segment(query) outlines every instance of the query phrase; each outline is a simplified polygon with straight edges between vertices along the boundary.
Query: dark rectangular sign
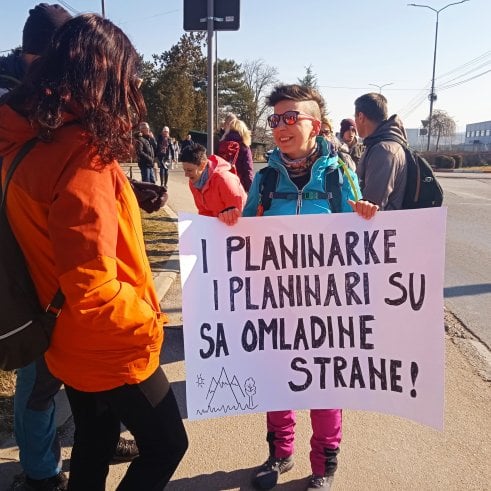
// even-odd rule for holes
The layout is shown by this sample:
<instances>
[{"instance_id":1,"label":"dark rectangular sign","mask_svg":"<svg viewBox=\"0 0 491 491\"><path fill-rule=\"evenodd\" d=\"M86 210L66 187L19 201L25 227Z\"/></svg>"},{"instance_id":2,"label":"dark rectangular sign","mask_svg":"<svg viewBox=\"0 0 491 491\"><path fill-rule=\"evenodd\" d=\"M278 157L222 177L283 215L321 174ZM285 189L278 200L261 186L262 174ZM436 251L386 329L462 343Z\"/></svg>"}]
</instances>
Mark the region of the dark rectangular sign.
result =
<instances>
[{"instance_id":1,"label":"dark rectangular sign","mask_svg":"<svg viewBox=\"0 0 491 491\"><path fill-rule=\"evenodd\" d=\"M214 0L214 31L238 30L240 25L240 0ZM207 31L207 0L184 0L184 16L183 27L185 31Z\"/></svg>"}]
</instances>

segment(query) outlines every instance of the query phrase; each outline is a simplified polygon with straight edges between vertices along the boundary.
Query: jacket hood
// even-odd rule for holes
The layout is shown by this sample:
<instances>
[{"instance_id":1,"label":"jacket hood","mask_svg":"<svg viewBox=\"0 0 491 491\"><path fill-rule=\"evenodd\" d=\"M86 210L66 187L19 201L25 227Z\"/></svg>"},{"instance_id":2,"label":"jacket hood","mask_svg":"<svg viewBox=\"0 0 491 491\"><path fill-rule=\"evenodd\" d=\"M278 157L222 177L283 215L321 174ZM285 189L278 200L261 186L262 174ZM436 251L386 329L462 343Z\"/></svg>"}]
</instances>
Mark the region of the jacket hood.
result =
<instances>
[{"instance_id":1,"label":"jacket hood","mask_svg":"<svg viewBox=\"0 0 491 491\"><path fill-rule=\"evenodd\" d=\"M25 117L15 111L6 104L0 104L0 157L7 155L18 150L24 143L40 134L40 127L38 123L33 123ZM72 123L77 120L75 115L68 113L62 113L63 124Z\"/></svg>"},{"instance_id":2,"label":"jacket hood","mask_svg":"<svg viewBox=\"0 0 491 491\"><path fill-rule=\"evenodd\" d=\"M239 143L243 143L243 140L241 136L238 132L234 130L230 130L229 132L222 141L235 141Z\"/></svg>"},{"instance_id":3,"label":"jacket hood","mask_svg":"<svg viewBox=\"0 0 491 491\"><path fill-rule=\"evenodd\" d=\"M215 172L218 172L231 171L232 167L230 163L225 160L217 155L212 155L208 156L208 163L209 171L210 175Z\"/></svg>"},{"instance_id":4,"label":"jacket hood","mask_svg":"<svg viewBox=\"0 0 491 491\"><path fill-rule=\"evenodd\" d=\"M29 120L13 110L8 105L4 104L0 106L0 156L4 156L19 149L24 143L33 138L39 133L38 129L35 125L31 126Z\"/></svg>"},{"instance_id":5,"label":"jacket hood","mask_svg":"<svg viewBox=\"0 0 491 491\"><path fill-rule=\"evenodd\" d=\"M372 134L364 139L364 144L369 147L372 143L380 141L386 139L395 139L402 140L403 143L407 144L407 135L402 122L400 118L395 114L389 118L381 123Z\"/></svg>"}]
</instances>

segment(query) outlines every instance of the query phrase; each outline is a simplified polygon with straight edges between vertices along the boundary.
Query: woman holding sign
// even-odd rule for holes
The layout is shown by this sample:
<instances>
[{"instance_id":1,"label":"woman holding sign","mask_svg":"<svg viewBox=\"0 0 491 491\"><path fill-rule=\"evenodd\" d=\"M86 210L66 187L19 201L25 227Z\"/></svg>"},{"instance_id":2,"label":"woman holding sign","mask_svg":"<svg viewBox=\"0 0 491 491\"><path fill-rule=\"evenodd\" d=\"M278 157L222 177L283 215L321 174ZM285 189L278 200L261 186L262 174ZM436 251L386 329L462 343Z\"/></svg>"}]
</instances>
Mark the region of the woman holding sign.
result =
<instances>
[{"instance_id":1,"label":"woman holding sign","mask_svg":"<svg viewBox=\"0 0 491 491\"><path fill-rule=\"evenodd\" d=\"M267 167L255 175L242 216L266 216L344 212L354 211L364 218L372 218L378 209L377 205L362 200L356 174L349 169L340 166L337 155L330 142L320 136L321 122L325 115L325 104L321 95L314 89L298 85L277 86L268 98L268 105L274 108L274 113L267 118L277 147L270 156ZM310 457L312 474L309 480L307 491L330 489L337 466L337 456L341 439L342 415L340 409L312 409L310 413L312 428L311 448ZM252 483L259 489L271 489L276 485L279 475L293 468L295 413L290 410L267 412L267 440L269 444L269 458L256 472Z\"/></svg>"}]
</instances>

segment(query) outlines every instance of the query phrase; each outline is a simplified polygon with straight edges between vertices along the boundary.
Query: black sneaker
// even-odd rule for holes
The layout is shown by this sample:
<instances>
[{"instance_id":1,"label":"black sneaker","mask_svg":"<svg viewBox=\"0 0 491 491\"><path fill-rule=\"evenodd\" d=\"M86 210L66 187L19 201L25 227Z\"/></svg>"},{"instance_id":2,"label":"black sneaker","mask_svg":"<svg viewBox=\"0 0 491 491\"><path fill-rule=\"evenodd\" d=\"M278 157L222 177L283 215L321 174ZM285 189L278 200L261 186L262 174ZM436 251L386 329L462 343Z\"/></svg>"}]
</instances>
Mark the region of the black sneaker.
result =
<instances>
[{"instance_id":1,"label":"black sneaker","mask_svg":"<svg viewBox=\"0 0 491 491\"><path fill-rule=\"evenodd\" d=\"M52 477L40 480L32 479L27 476L25 478L25 482L24 486L26 491L66 491L68 484L68 480L64 472L61 472L56 475Z\"/></svg>"},{"instance_id":2,"label":"black sneaker","mask_svg":"<svg viewBox=\"0 0 491 491\"><path fill-rule=\"evenodd\" d=\"M322 476L312 475L309 480L308 487L306 491L314 491L318 490L329 491L331 487L334 477L333 475L327 476Z\"/></svg>"},{"instance_id":3,"label":"black sneaker","mask_svg":"<svg viewBox=\"0 0 491 491\"><path fill-rule=\"evenodd\" d=\"M139 451L137 446L134 440L130 440L120 437L112 460L114 462L128 462L133 460L139 455Z\"/></svg>"},{"instance_id":4,"label":"black sneaker","mask_svg":"<svg viewBox=\"0 0 491 491\"><path fill-rule=\"evenodd\" d=\"M268 490L273 488L277 483L279 475L288 471L291 470L294 464L293 455L285 458L276 458L270 456L266 462L262 466L257 469L256 474L253 480L253 485L257 488L263 490Z\"/></svg>"}]
</instances>

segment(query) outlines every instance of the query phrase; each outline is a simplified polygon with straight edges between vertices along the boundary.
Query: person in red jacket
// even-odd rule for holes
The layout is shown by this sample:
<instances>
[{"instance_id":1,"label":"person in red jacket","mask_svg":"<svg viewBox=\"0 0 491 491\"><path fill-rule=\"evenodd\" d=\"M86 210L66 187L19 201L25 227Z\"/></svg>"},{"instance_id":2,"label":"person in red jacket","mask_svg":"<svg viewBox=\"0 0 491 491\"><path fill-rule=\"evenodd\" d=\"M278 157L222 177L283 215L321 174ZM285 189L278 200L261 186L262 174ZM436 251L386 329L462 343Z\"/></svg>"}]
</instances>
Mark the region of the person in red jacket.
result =
<instances>
[{"instance_id":1,"label":"person in red jacket","mask_svg":"<svg viewBox=\"0 0 491 491\"><path fill-rule=\"evenodd\" d=\"M247 195L237 175L231 171L231 164L220 157L213 155L207 157L205 147L199 144L193 144L182 151L182 164L185 176L189 178L189 185L199 214L205 216L216 217L223 222L230 225L234 224L241 215L246 201Z\"/></svg>"},{"instance_id":2,"label":"person in red jacket","mask_svg":"<svg viewBox=\"0 0 491 491\"><path fill-rule=\"evenodd\" d=\"M21 148L35 138L36 144L25 157L10 182L6 208L8 220L25 258L41 304L45 308L59 287L65 296L45 359L49 372L64 383L75 425L68 489L72 491L103 490L111 460L119 439L121 420L135 438L141 454L132 462L118 487L118 491L161 490L167 484L187 449L188 441L173 391L160 365L160 354L164 335L163 326L167 319L161 311L145 249L139 207L130 184L118 162L131 152L132 132L144 118L146 111L138 76L141 65L140 57L125 34L111 22L95 14L84 14L68 20L57 30L42 57L35 63L20 86L8 94L6 101L0 105L0 154L3 178ZM62 489L42 486L33 489Z\"/></svg>"}]
</instances>

